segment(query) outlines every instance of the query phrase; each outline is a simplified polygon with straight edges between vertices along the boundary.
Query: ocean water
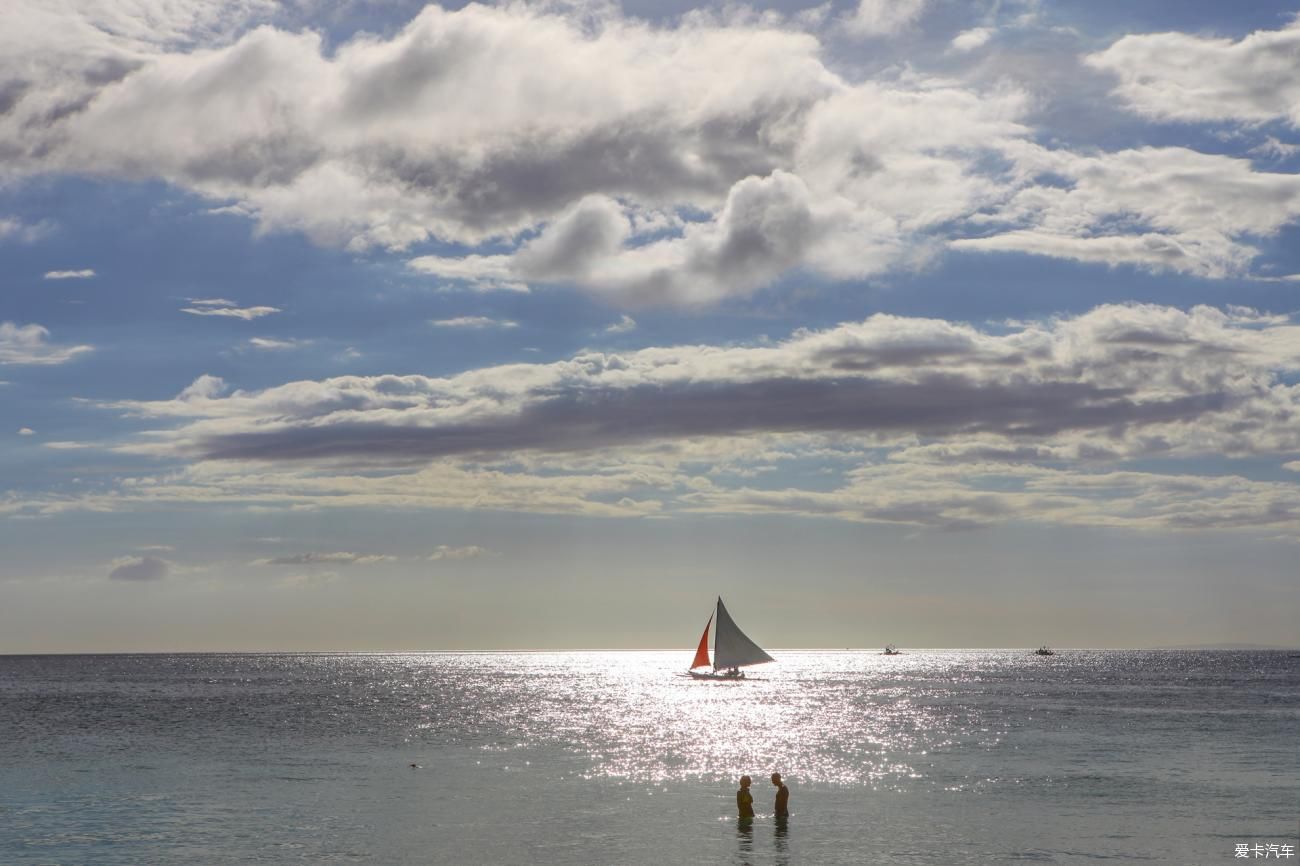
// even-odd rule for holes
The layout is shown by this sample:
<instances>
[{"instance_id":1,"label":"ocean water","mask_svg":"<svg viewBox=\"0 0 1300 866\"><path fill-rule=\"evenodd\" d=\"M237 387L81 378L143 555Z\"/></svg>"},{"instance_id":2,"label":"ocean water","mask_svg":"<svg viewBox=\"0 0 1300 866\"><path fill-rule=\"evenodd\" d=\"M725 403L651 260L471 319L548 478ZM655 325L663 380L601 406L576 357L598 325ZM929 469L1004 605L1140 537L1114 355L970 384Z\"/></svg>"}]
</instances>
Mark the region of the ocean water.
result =
<instances>
[{"instance_id":1,"label":"ocean water","mask_svg":"<svg viewBox=\"0 0 1300 866\"><path fill-rule=\"evenodd\" d=\"M744 683L698 682L680 675L691 653L275 654L0 657L0 864L223 864L260 863L487 864L941 864L1122 862L1204 864L1234 863L1237 845L1293 845L1300 858L1300 658L1288 652L1065 651L1043 658L1024 651L919 651L893 657L864 652L774 652L779 663L755 669ZM771 819L771 771L783 772L791 788L791 820L783 826ZM759 817L748 827L734 819L736 779L751 774Z\"/></svg>"}]
</instances>

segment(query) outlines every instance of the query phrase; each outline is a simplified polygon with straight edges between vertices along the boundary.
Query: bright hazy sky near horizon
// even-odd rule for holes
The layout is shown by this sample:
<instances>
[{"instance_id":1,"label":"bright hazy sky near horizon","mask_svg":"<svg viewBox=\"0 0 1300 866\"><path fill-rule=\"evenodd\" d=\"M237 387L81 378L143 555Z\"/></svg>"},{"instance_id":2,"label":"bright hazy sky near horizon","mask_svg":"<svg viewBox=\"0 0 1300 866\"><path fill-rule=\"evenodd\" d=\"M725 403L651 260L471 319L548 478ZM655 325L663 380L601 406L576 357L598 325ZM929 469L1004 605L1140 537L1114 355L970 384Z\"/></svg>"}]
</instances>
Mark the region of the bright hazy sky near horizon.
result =
<instances>
[{"instance_id":1,"label":"bright hazy sky near horizon","mask_svg":"<svg viewBox=\"0 0 1300 866\"><path fill-rule=\"evenodd\" d=\"M747 632L766 647L1300 645L1300 17L1288 3L874 0L789 3L563 2L425 5L397 0L8 0L0 14L0 651L387 650L680 647L687 661L718 593Z\"/></svg>"}]
</instances>

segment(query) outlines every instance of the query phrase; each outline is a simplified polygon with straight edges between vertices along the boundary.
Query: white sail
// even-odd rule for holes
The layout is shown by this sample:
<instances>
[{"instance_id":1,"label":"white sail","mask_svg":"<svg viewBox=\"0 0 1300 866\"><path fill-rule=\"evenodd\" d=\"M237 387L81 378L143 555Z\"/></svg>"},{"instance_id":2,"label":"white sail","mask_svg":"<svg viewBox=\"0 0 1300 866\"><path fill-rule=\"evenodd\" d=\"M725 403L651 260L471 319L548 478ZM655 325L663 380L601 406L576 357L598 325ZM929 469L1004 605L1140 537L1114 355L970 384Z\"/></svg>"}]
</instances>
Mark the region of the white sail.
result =
<instances>
[{"instance_id":1,"label":"white sail","mask_svg":"<svg viewBox=\"0 0 1300 866\"><path fill-rule=\"evenodd\" d=\"M770 662L775 660L742 632L730 616L719 596L715 621L713 665L715 669L740 667Z\"/></svg>"}]
</instances>

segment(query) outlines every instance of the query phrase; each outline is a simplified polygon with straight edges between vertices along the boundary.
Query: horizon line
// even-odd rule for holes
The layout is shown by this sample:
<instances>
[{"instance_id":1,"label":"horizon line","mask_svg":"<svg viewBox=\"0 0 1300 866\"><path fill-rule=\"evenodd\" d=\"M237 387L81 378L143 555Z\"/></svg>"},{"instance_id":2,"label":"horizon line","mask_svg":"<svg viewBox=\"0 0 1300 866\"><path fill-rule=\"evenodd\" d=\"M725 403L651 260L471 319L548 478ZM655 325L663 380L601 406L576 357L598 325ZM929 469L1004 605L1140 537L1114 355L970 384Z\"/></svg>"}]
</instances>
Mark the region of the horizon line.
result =
<instances>
[{"instance_id":1,"label":"horizon line","mask_svg":"<svg viewBox=\"0 0 1300 866\"><path fill-rule=\"evenodd\" d=\"M482 649L378 650L302 649L237 649L103 650L87 651L65 650L14 652L0 651L0 657L65 656L184 655L481 655L630 653L680 653L685 656L691 653L678 647L662 648L589 648ZM1106 647L1070 647L1052 646L1053 652L1212 651L1300 651L1300 645L1208 644L1200 645ZM1032 651L1039 647L1025 646L902 647L900 654L928 652ZM819 653L882 654L880 647L796 647L784 648L776 647L769 651L776 653Z\"/></svg>"}]
</instances>

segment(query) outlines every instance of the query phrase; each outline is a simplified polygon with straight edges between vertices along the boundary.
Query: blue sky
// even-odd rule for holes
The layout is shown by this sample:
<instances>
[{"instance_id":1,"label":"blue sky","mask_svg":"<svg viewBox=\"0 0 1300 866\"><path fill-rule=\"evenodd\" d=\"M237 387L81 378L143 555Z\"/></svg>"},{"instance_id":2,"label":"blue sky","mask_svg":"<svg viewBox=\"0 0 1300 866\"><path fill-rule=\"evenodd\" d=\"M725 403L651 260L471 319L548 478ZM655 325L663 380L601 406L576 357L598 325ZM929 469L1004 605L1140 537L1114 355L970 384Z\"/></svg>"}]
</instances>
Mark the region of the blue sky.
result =
<instances>
[{"instance_id":1,"label":"blue sky","mask_svg":"<svg viewBox=\"0 0 1300 866\"><path fill-rule=\"evenodd\" d=\"M267 0L48 4L22 1L0 13L0 591L0 652L228 649L412 649L688 646L713 595L722 593L750 633L771 646L1300 644L1294 558L1300 538L1300 131L1300 24L1287 4L865 1L820 4L554 3L482 5Z\"/></svg>"}]
</instances>

